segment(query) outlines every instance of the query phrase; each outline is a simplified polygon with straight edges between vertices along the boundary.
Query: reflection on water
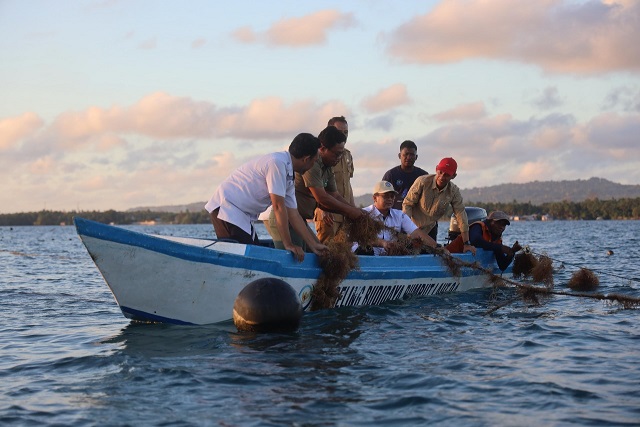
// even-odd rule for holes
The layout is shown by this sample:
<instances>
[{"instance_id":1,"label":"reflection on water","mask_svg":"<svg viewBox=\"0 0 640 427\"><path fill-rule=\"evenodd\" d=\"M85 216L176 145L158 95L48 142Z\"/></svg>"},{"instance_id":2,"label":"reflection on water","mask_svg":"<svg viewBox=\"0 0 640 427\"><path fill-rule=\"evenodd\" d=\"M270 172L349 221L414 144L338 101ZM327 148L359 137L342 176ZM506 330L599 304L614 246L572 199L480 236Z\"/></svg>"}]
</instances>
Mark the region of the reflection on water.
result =
<instances>
[{"instance_id":1,"label":"reflection on water","mask_svg":"<svg viewBox=\"0 0 640 427\"><path fill-rule=\"evenodd\" d=\"M116 335L105 339L100 342L107 344L117 344L118 348L125 354L145 357L176 357L205 354L225 344L221 339L225 333L235 333L236 329L231 321L213 325L198 326L151 323L130 322Z\"/></svg>"}]
</instances>

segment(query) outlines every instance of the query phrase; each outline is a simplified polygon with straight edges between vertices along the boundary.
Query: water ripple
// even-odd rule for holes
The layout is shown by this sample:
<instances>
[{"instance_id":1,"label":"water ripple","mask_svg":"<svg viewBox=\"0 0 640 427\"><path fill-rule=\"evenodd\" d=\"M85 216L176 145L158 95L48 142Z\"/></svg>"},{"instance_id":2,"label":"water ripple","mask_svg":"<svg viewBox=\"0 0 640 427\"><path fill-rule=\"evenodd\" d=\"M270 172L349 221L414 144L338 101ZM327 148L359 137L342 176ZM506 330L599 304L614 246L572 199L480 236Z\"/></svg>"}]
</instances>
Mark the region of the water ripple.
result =
<instances>
[{"instance_id":1,"label":"water ripple","mask_svg":"<svg viewBox=\"0 0 640 427\"><path fill-rule=\"evenodd\" d=\"M300 330L291 334L239 334L231 322L203 327L131 323L124 318L72 227L0 227L0 308L3 320L0 331L0 425L155 425L178 426L221 425L263 426L404 425L486 426L491 425L638 425L640 414L640 385L638 310L625 310L614 304L565 296L544 297L538 305L521 302L513 289L418 298L367 308L344 308L304 314ZM600 292L616 292L640 297L639 222L596 221L512 224L509 234L556 259L555 288L564 290L577 265L588 265L600 271ZM146 227L159 234L209 236L210 226ZM492 312L497 304L514 301ZM607 248L614 248L614 256L606 256Z\"/></svg>"}]
</instances>

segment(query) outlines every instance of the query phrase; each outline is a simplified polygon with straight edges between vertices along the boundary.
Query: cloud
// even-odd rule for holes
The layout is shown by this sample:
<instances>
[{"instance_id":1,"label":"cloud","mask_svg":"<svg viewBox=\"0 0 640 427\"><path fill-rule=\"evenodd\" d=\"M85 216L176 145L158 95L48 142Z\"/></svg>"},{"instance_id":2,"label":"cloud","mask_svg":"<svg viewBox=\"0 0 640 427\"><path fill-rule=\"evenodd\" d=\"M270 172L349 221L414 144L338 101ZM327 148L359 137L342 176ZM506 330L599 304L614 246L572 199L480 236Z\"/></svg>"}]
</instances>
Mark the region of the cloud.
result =
<instances>
[{"instance_id":1,"label":"cloud","mask_svg":"<svg viewBox=\"0 0 640 427\"><path fill-rule=\"evenodd\" d=\"M212 103L158 92L147 96L130 106L90 107L82 111L62 113L48 124L32 112L0 121L0 169L13 180L28 179L22 172L29 170L42 176L55 172L70 182L80 169L88 167L94 170L141 170L161 165L166 168L191 169L202 162L202 150L214 152L226 147L241 147L240 163L255 154L286 149L295 134L302 132L318 133L325 126L327 119L339 113L350 117L351 112L343 103L334 101L319 103L307 99L288 102L276 97L257 99L244 106L218 108ZM218 166L215 170L225 170Z\"/></svg>"},{"instance_id":2,"label":"cloud","mask_svg":"<svg viewBox=\"0 0 640 427\"><path fill-rule=\"evenodd\" d=\"M130 107L115 106L107 109L94 106L80 112L66 112L57 117L51 127L64 147L69 148L77 148L95 142L94 137L100 135L117 134L134 134L163 139L231 137L263 139L271 139L294 135L300 132L318 133L323 123L337 111L349 114L349 110L343 103L331 101L321 104L308 100L295 101L288 104L278 97L271 97L254 100L244 107L217 108L212 102L198 101L185 97L176 97L162 92L158 92L145 97ZM110 143L114 144L118 140L112 139ZM109 141L102 140L103 145Z\"/></svg>"},{"instance_id":3,"label":"cloud","mask_svg":"<svg viewBox=\"0 0 640 427\"><path fill-rule=\"evenodd\" d=\"M18 188L29 196L22 199L0 194L0 203L5 211L41 209L44 202L48 209L90 208L95 209L125 209L133 206L204 201L233 169L257 155L285 149L295 134L305 131L317 134L332 116L344 114L351 123L353 132L349 142L356 169L353 184L356 195L371 192L372 177L380 179L385 171L398 164L398 148L403 139L403 117L394 111L375 115L356 115L339 101L318 102L308 99L288 101L278 97L258 98L244 105L217 105L211 102L157 92L129 105L97 106L61 114L50 122L45 122L33 112L0 120L0 169L6 188ZM509 182L570 179L598 176L629 183L640 182L640 150L636 135L640 134L640 112L603 113L579 123L574 115L556 113L520 119L508 114L487 115L482 101L458 106L439 114L448 122L432 124L422 133L409 136L419 147L418 166L432 173L439 158L452 156L458 161L461 171L455 182L463 188ZM357 128L374 129L385 129L376 140Z\"/></svg>"},{"instance_id":4,"label":"cloud","mask_svg":"<svg viewBox=\"0 0 640 427\"><path fill-rule=\"evenodd\" d=\"M249 27L245 26L237 29L232 32L231 36L238 41L242 43L246 43L247 44L256 42L258 39L258 35Z\"/></svg>"},{"instance_id":5,"label":"cloud","mask_svg":"<svg viewBox=\"0 0 640 427\"><path fill-rule=\"evenodd\" d=\"M212 122L217 116L217 110L213 104L184 97L175 97L162 92L157 92L143 98L138 102L130 107L115 106L106 109L94 106L80 112L66 112L57 117L52 125L52 129L67 148L72 148L90 141L95 136L107 134L138 134L156 138L209 137L213 134Z\"/></svg>"},{"instance_id":6,"label":"cloud","mask_svg":"<svg viewBox=\"0 0 640 427\"><path fill-rule=\"evenodd\" d=\"M36 114L32 112L28 112L19 116L5 119L0 119L0 152L11 150L16 148L20 142L22 140L31 136L44 126L44 121Z\"/></svg>"},{"instance_id":7,"label":"cloud","mask_svg":"<svg viewBox=\"0 0 640 427\"><path fill-rule=\"evenodd\" d=\"M191 43L191 47L194 49L198 49L203 47L207 44L207 40L203 38L198 38Z\"/></svg>"},{"instance_id":8,"label":"cloud","mask_svg":"<svg viewBox=\"0 0 640 427\"><path fill-rule=\"evenodd\" d=\"M36 175L47 175L52 173L56 168L55 160L50 156L47 156L37 159L29 165L29 172Z\"/></svg>"},{"instance_id":9,"label":"cloud","mask_svg":"<svg viewBox=\"0 0 640 427\"><path fill-rule=\"evenodd\" d=\"M604 113L592 119L577 129L577 141L580 145L603 155L611 160L619 160L623 159L640 161L640 144L638 144L638 135L640 135L640 114L629 114L623 115L615 113Z\"/></svg>"},{"instance_id":10,"label":"cloud","mask_svg":"<svg viewBox=\"0 0 640 427\"><path fill-rule=\"evenodd\" d=\"M138 44L138 48L142 50L152 50L156 48L157 47L157 43L156 38L153 38L143 41Z\"/></svg>"},{"instance_id":11,"label":"cloud","mask_svg":"<svg viewBox=\"0 0 640 427\"><path fill-rule=\"evenodd\" d=\"M459 121L436 128L425 134L411 138L418 146L419 157L416 165L432 173L439 159L452 155L458 162L460 174L456 181L463 188L490 185L507 182L528 182L534 180L554 180L583 178L587 176L611 176L611 170L619 169L621 155L626 159L625 167L628 171L635 158L636 170L615 179L619 182L624 179L632 184L640 178L640 148L634 144L634 136L640 132L640 114L617 115L613 114L602 114L586 122L578 122L573 115L555 113L521 120L507 114L482 117L472 121ZM397 153L401 138L388 138L378 141L354 141L349 143L356 168L354 187L356 194L370 192L371 176L382 176L385 171L398 164Z\"/></svg>"},{"instance_id":12,"label":"cloud","mask_svg":"<svg viewBox=\"0 0 640 427\"><path fill-rule=\"evenodd\" d=\"M433 115L433 118L439 121L465 121L481 119L487 115L484 103L482 102L471 103L457 106L452 109Z\"/></svg>"},{"instance_id":13,"label":"cloud","mask_svg":"<svg viewBox=\"0 0 640 427\"><path fill-rule=\"evenodd\" d=\"M112 181L107 177L103 175L97 176L92 176L80 182L76 185L76 189L83 192L91 192L108 189L112 185Z\"/></svg>"},{"instance_id":14,"label":"cloud","mask_svg":"<svg viewBox=\"0 0 640 427\"><path fill-rule=\"evenodd\" d=\"M444 147L453 152L459 157L465 157L474 162L482 158L482 163L473 167L484 168L502 162L509 162L522 163L539 156L547 157L551 147L557 151L567 149L576 122L574 116L553 114L538 118L533 117L528 120L517 120L507 113L472 122L455 124L441 127L431 132L421 139L434 151L440 150Z\"/></svg>"},{"instance_id":15,"label":"cloud","mask_svg":"<svg viewBox=\"0 0 640 427\"><path fill-rule=\"evenodd\" d=\"M274 46L300 47L320 45L326 42L330 30L337 29L347 29L355 25L355 21L351 13L342 13L336 10L322 10L302 17L283 19L275 23L264 32L258 33L249 27L242 27L237 29L231 34L233 38L243 43L249 43L260 42Z\"/></svg>"},{"instance_id":16,"label":"cloud","mask_svg":"<svg viewBox=\"0 0 640 427\"><path fill-rule=\"evenodd\" d=\"M386 52L391 57L407 63L440 64L480 58L513 61L537 65L546 71L556 73L594 74L621 71L640 72L640 49L633 49L640 37L640 1L605 1L589 0L578 2L566 0L540 0L529 2L517 0L444 0L427 13L416 17L397 28L387 39Z\"/></svg>"},{"instance_id":17,"label":"cloud","mask_svg":"<svg viewBox=\"0 0 640 427\"><path fill-rule=\"evenodd\" d=\"M640 112L640 92L637 88L625 87L617 87L610 91L605 98L602 109L607 110L611 110L619 108L627 112Z\"/></svg>"},{"instance_id":18,"label":"cloud","mask_svg":"<svg viewBox=\"0 0 640 427\"><path fill-rule=\"evenodd\" d=\"M391 131L393 127L395 120L395 116L392 114L388 114L375 117L366 121L365 127L368 129L380 129L387 132Z\"/></svg>"},{"instance_id":19,"label":"cloud","mask_svg":"<svg viewBox=\"0 0 640 427\"><path fill-rule=\"evenodd\" d=\"M58 32L54 31L41 31L37 32L31 32L25 35L25 39L30 40L50 40L55 38L58 36Z\"/></svg>"},{"instance_id":20,"label":"cloud","mask_svg":"<svg viewBox=\"0 0 640 427\"><path fill-rule=\"evenodd\" d=\"M559 96L558 90L555 86L551 86L544 89L543 93L541 94L532 101L532 104L537 107L544 110L551 109L562 105L562 100Z\"/></svg>"},{"instance_id":21,"label":"cloud","mask_svg":"<svg viewBox=\"0 0 640 427\"><path fill-rule=\"evenodd\" d=\"M598 166L614 167L623 159L640 166L640 149L634 136L640 133L640 114L621 114L604 113L585 123L578 123L573 115L550 114L541 118L532 117L528 120L518 120L509 115L498 115L474 122L441 127L416 140L420 148L422 158L438 158L449 154L456 159L469 176L490 176L484 171L491 171L494 180L499 176L499 182L524 182L534 179L573 179L577 177L594 176L593 167ZM629 177L630 182L637 180L640 174L636 171L634 177ZM544 175L549 171L553 171L552 175ZM539 171L536 176L532 171Z\"/></svg>"},{"instance_id":22,"label":"cloud","mask_svg":"<svg viewBox=\"0 0 640 427\"><path fill-rule=\"evenodd\" d=\"M404 105L410 104L412 100L408 97L406 85L402 84L395 84L387 88L381 90L374 95L363 100L362 107L367 111L371 113L377 113L395 108Z\"/></svg>"},{"instance_id":23,"label":"cloud","mask_svg":"<svg viewBox=\"0 0 640 427\"><path fill-rule=\"evenodd\" d=\"M106 9L114 7L121 4L122 3L118 0L103 0L99 1L95 1L86 6L88 10L93 10Z\"/></svg>"},{"instance_id":24,"label":"cloud","mask_svg":"<svg viewBox=\"0 0 640 427\"><path fill-rule=\"evenodd\" d=\"M513 176L513 181L515 182L524 183L539 180L546 180L546 178L554 175L556 168L552 161L546 160L539 160L535 161L531 161L523 163Z\"/></svg>"}]
</instances>

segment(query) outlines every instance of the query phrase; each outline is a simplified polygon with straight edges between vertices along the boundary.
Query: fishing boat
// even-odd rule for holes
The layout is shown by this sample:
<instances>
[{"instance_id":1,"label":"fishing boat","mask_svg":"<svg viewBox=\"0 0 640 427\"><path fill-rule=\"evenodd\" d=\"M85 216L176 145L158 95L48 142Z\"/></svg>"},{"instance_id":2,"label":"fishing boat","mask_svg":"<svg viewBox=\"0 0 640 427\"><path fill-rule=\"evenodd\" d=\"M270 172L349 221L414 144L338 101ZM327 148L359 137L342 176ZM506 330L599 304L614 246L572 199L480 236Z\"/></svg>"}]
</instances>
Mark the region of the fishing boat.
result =
<instances>
[{"instance_id":1,"label":"fishing boat","mask_svg":"<svg viewBox=\"0 0 640 427\"><path fill-rule=\"evenodd\" d=\"M106 282L125 317L138 321L204 325L231 320L236 297L246 285L260 278L278 278L289 284L298 295L304 309L308 310L311 303L311 291L321 272L318 256L307 253L303 262L297 262L288 251L260 246L242 244L219 240L146 234L77 217L73 219L79 236ZM480 250L475 254L454 254L456 258L465 263L477 262L482 268L463 267L456 276L433 254L409 256L359 256L359 268L350 272L339 286L339 295L334 307L376 305L387 301L419 296L427 296L491 286L488 270L498 275L503 274L496 266L493 253ZM504 273L510 277L510 268Z\"/></svg>"}]
</instances>

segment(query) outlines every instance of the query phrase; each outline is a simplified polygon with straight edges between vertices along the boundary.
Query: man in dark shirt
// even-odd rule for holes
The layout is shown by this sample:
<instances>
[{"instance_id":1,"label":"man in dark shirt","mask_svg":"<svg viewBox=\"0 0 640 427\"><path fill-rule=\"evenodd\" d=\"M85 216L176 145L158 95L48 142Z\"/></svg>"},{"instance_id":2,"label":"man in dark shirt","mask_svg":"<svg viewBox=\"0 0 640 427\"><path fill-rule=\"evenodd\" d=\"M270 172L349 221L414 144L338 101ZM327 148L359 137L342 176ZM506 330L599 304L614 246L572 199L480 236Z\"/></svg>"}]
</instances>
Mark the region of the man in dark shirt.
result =
<instances>
[{"instance_id":1,"label":"man in dark shirt","mask_svg":"<svg viewBox=\"0 0 640 427\"><path fill-rule=\"evenodd\" d=\"M398 155L401 164L387 171L383 176L382 180L390 182L393 186L397 193L396 199L393 206L394 209L402 210L402 203L412 185L419 176L427 175L428 172L414 165L418 157L416 144L413 141L407 140L400 145L400 151Z\"/></svg>"}]
</instances>

